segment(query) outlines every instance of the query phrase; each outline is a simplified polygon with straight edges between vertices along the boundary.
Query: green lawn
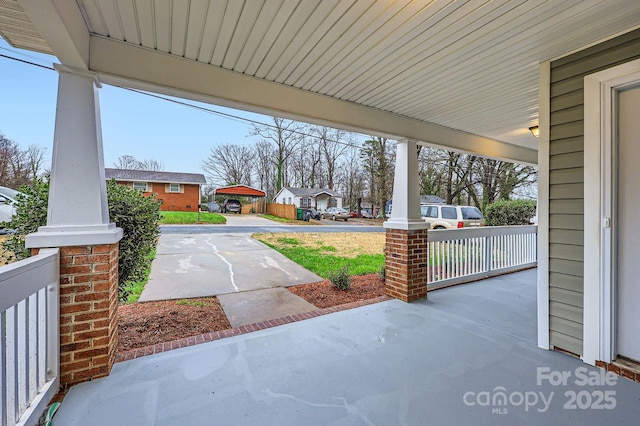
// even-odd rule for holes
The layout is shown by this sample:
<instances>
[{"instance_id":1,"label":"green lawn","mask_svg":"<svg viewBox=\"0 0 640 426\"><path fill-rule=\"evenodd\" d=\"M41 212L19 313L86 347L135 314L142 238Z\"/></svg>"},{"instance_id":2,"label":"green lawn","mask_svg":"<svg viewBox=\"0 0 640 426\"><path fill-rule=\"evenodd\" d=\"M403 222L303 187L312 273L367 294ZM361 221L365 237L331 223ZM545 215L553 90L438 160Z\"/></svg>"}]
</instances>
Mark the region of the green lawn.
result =
<instances>
[{"instance_id":1,"label":"green lawn","mask_svg":"<svg viewBox=\"0 0 640 426\"><path fill-rule=\"evenodd\" d=\"M225 217L217 213L201 212L189 212L167 211L161 211L161 217L160 224L222 224L226 223Z\"/></svg>"},{"instance_id":2,"label":"green lawn","mask_svg":"<svg viewBox=\"0 0 640 426\"><path fill-rule=\"evenodd\" d=\"M126 291L130 292L125 303L125 304L129 304L137 302L146 285L148 281L151 269L151 261L155 258L156 254L156 250L154 249L147 258L148 263L147 267L144 272L144 277L139 281L128 281L125 286L126 287Z\"/></svg>"},{"instance_id":3,"label":"green lawn","mask_svg":"<svg viewBox=\"0 0 640 426\"><path fill-rule=\"evenodd\" d=\"M317 248L313 248L299 245L295 238L281 238L277 244L272 244L266 241L262 241L294 262L324 278L327 278L329 273L340 269L345 265L349 265L349 271L351 275L363 275L373 273L378 273L384 264L384 256L381 254L360 254L355 257L344 257L334 254L337 251L335 247L325 245Z\"/></svg>"}]
</instances>

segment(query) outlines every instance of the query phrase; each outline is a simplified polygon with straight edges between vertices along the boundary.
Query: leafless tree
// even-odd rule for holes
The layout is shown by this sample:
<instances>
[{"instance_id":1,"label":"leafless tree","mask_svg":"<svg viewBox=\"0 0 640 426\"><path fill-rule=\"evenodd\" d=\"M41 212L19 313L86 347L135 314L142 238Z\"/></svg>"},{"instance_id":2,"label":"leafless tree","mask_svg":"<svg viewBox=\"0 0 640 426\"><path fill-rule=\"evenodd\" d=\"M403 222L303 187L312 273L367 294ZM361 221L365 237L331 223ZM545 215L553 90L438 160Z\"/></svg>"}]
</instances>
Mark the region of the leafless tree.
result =
<instances>
[{"instance_id":1,"label":"leafless tree","mask_svg":"<svg viewBox=\"0 0 640 426\"><path fill-rule=\"evenodd\" d=\"M392 193L393 174L395 159L394 153L391 149L391 144L388 139L375 136L364 142L360 155L363 162L363 167L367 174L367 178L369 185L369 196L372 203L381 209L383 219L385 217L384 208Z\"/></svg>"},{"instance_id":2,"label":"leafless tree","mask_svg":"<svg viewBox=\"0 0 640 426\"><path fill-rule=\"evenodd\" d=\"M251 185L252 172L254 161L254 153L252 149L244 145L230 144L226 144L216 146L210 149L209 156L202 162L202 167L205 172L211 178L212 182L222 186L232 184L238 184Z\"/></svg>"},{"instance_id":3,"label":"leafless tree","mask_svg":"<svg viewBox=\"0 0 640 426\"><path fill-rule=\"evenodd\" d=\"M114 164L114 167L118 169L134 170L138 169L139 162L132 156L128 155L124 155L119 157Z\"/></svg>"},{"instance_id":4,"label":"leafless tree","mask_svg":"<svg viewBox=\"0 0 640 426\"><path fill-rule=\"evenodd\" d=\"M276 192L281 189L285 180L287 162L299 146L303 138L302 133L303 127L300 123L276 117L272 117L273 125L268 126L254 124L250 135L255 136L260 136L263 140L271 142L275 144L275 155L273 161L276 167Z\"/></svg>"},{"instance_id":5,"label":"leafless tree","mask_svg":"<svg viewBox=\"0 0 640 426\"><path fill-rule=\"evenodd\" d=\"M254 147L255 158L254 169L260 189L261 189L267 193L267 199L272 199L276 195L275 184L277 171L273 159L276 155L275 149L270 142L264 140L256 143Z\"/></svg>"},{"instance_id":6,"label":"leafless tree","mask_svg":"<svg viewBox=\"0 0 640 426\"><path fill-rule=\"evenodd\" d=\"M40 173L44 172L43 167L46 148L37 145L31 144L25 153L26 166L28 170L28 174L31 180L40 175Z\"/></svg>"},{"instance_id":7,"label":"leafless tree","mask_svg":"<svg viewBox=\"0 0 640 426\"><path fill-rule=\"evenodd\" d=\"M17 143L7 138L0 132L0 185L18 189L21 185L30 184L33 180L41 171L44 159L45 148L36 145L32 145L26 150L22 150Z\"/></svg>"},{"instance_id":8,"label":"leafless tree","mask_svg":"<svg viewBox=\"0 0 640 426\"><path fill-rule=\"evenodd\" d=\"M344 155L353 139L352 134L342 130L328 128L326 127L315 127L314 132L317 136L321 152L323 156L327 179L327 185L329 189L334 189L334 179L336 172L336 166L339 159Z\"/></svg>"},{"instance_id":9,"label":"leafless tree","mask_svg":"<svg viewBox=\"0 0 640 426\"><path fill-rule=\"evenodd\" d=\"M475 170L475 183L481 185L482 195L482 206L492 203L500 199L509 199L517 189L534 184L537 180L537 172L533 167L520 165L503 161L484 158L478 158Z\"/></svg>"},{"instance_id":10,"label":"leafless tree","mask_svg":"<svg viewBox=\"0 0 640 426\"><path fill-rule=\"evenodd\" d=\"M337 168L337 181L339 190L345 197L342 205L350 206L353 211L357 208L358 199L362 200L365 190L365 183L364 172L359 154L360 150L349 146Z\"/></svg>"},{"instance_id":11,"label":"leafless tree","mask_svg":"<svg viewBox=\"0 0 640 426\"><path fill-rule=\"evenodd\" d=\"M164 170L164 166L162 163L155 160L144 160L139 163L139 166L141 170L155 171L162 171Z\"/></svg>"},{"instance_id":12,"label":"leafless tree","mask_svg":"<svg viewBox=\"0 0 640 426\"><path fill-rule=\"evenodd\" d=\"M160 162L152 159L139 161L135 157L128 155L124 155L119 157L115 163L114 162L114 167L118 169L135 170L162 171L164 170L164 165Z\"/></svg>"}]
</instances>

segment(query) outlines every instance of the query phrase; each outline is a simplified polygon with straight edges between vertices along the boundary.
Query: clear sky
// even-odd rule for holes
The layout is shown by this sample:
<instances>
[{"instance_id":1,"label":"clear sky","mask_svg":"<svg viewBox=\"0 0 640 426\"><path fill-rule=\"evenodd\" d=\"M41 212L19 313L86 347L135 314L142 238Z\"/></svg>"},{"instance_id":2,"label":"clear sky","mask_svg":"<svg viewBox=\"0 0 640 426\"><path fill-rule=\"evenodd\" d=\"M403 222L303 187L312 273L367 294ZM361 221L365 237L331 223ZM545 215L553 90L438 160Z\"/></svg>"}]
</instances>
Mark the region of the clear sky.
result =
<instances>
[{"instance_id":1,"label":"clear sky","mask_svg":"<svg viewBox=\"0 0 640 426\"><path fill-rule=\"evenodd\" d=\"M202 173L201 164L212 146L225 143L252 144L256 138L248 136L251 127L249 123L217 116L209 113L104 84L99 92L103 135L105 166L112 167L119 156L130 155L140 160L153 159L164 164L166 171ZM57 93L57 72L0 57L0 132L24 148L32 144L40 145L47 149L46 157L48 166L51 158ZM13 48L0 38L0 54L10 56L48 66L58 60L54 57ZM269 117L216 106L185 101L189 103L263 122L269 122Z\"/></svg>"}]
</instances>

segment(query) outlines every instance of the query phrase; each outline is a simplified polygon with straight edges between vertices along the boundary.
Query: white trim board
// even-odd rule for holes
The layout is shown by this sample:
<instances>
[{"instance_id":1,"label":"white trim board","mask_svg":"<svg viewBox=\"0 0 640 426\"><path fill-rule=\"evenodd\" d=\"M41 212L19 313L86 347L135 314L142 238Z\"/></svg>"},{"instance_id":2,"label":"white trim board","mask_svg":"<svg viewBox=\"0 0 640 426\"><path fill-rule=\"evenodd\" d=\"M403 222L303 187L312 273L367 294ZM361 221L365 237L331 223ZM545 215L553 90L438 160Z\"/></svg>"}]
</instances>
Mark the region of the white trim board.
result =
<instances>
[{"instance_id":1,"label":"white trim board","mask_svg":"<svg viewBox=\"0 0 640 426\"><path fill-rule=\"evenodd\" d=\"M603 227L603 217L612 218L612 198L611 190L612 168L611 149L614 138L611 122L614 118L613 105L616 91L640 80L640 60L635 60L585 77L584 86L584 187L589 189L584 193L584 295L583 328L583 361L594 366L597 360L610 362L615 355L615 327L614 282L612 282L612 258L611 254L612 234L610 227Z\"/></svg>"},{"instance_id":2,"label":"white trim board","mask_svg":"<svg viewBox=\"0 0 640 426\"><path fill-rule=\"evenodd\" d=\"M550 106L550 61L540 63L539 74L539 129L538 152L538 199L537 203L538 227L538 245L537 296L537 313L538 347L545 349L550 349L550 330L549 307L550 300L549 291L549 179L550 173L549 166Z\"/></svg>"},{"instance_id":3,"label":"white trim board","mask_svg":"<svg viewBox=\"0 0 640 426\"><path fill-rule=\"evenodd\" d=\"M235 108L363 133L388 137L395 140L407 138L427 144L498 159L531 165L535 165L537 158L536 150L480 136L428 122L414 119L378 109L268 81L198 62L103 37L92 35L90 39L90 69L99 74L100 80L107 84L144 90L228 107Z\"/></svg>"}]
</instances>

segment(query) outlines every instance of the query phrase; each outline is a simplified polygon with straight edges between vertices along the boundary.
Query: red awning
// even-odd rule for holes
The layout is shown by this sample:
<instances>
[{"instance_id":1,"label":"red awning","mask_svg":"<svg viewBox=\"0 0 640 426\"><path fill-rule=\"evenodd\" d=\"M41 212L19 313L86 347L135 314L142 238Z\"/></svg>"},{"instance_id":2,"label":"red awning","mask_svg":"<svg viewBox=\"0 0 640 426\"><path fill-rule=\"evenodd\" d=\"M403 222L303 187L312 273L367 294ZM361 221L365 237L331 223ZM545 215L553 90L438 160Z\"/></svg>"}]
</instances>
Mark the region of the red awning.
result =
<instances>
[{"instance_id":1,"label":"red awning","mask_svg":"<svg viewBox=\"0 0 640 426\"><path fill-rule=\"evenodd\" d=\"M266 193L263 191L249 186L243 185L233 185L231 186L218 188L214 191L216 195L230 195L237 196L260 197L266 197Z\"/></svg>"}]
</instances>

